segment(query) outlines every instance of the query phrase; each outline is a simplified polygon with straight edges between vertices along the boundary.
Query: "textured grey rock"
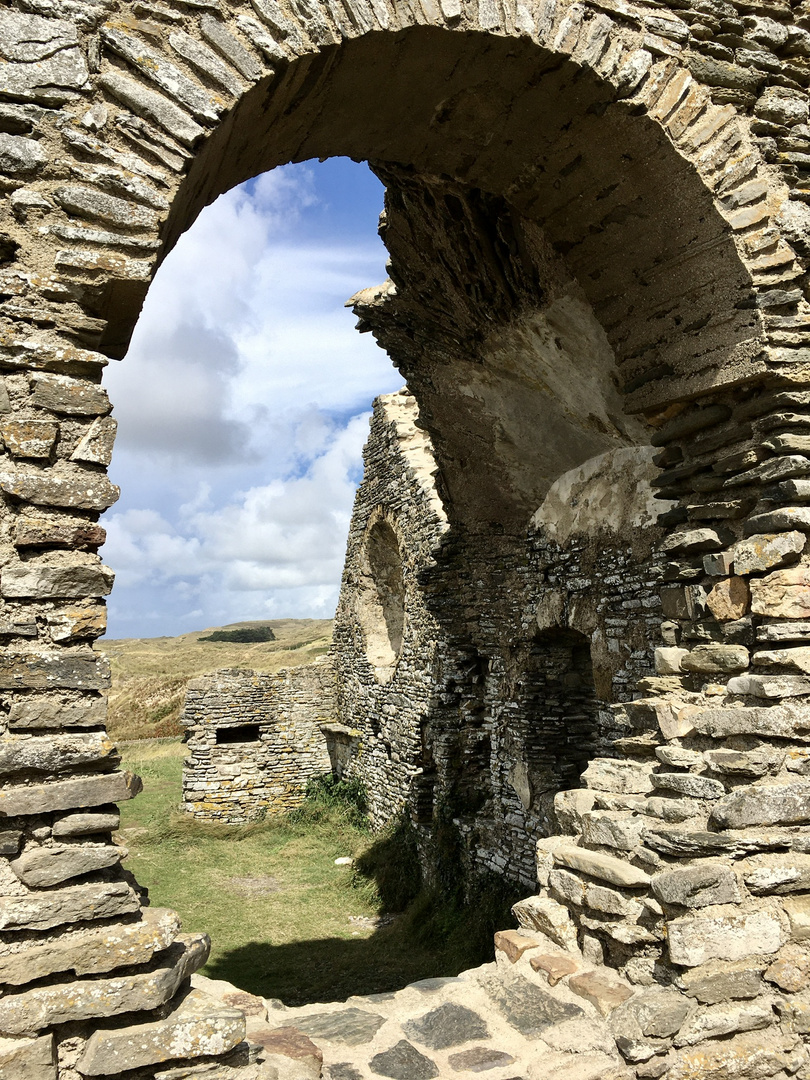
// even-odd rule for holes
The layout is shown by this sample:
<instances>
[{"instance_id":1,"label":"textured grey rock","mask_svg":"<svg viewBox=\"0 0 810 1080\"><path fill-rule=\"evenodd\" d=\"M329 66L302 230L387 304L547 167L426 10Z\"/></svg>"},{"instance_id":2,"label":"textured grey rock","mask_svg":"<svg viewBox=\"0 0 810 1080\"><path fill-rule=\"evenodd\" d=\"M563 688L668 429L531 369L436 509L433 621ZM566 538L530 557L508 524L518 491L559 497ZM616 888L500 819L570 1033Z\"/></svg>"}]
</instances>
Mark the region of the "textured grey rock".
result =
<instances>
[{"instance_id":1,"label":"textured grey rock","mask_svg":"<svg viewBox=\"0 0 810 1080\"><path fill-rule=\"evenodd\" d=\"M150 962L154 954L168 948L180 932L180 918L174 911L158 908L145 908L138 920L129 922L109 922L97 927L81 927L57 934L39 938L16 940L10 934L0 946L0 981L17 987L60 972L71 971L80 976L101 973Z\"/></svg>"},{"instance_id":2,"label":"textured grey rock","mask_svg":"<svg viewBox=\"0 0 810 1080\"><path fill-rule=\"evenodd\" d=\"M725 674L745 670L749 664L749 654L747 649L740 645L713 644L698 645L689 652L681 661L681 666L684 671L709 674Z\"/></svg>"},{"instance_id":3,"label":"textured grey rock","mask_svg":"<svg viewBox=\"0 0 810 1080\"><path fill-rule=\"evenodd\" d=\"M21 895L0 897L0 930L15 930L22 929L45 930L70 923L111 918L137 911L139 907L138 897L126 882L102 883L95 882L43 892L25 892Z\"/></svg>"},{"instance_id":4,"label":"textured grey rock","mask_svg":"<svg viewBox=\"0 0 810 1080\"><path fill-rule=\"evenodd\" d=\"M107 509L118 499L120 492L105 476L76 469L69 472L60 473L55 470L47 472L21 469L13 470L0 470L0 490L21 500L35 505L49 507L61 507L99 511Z\"/></svg>"},{"instance_id":5,"label":"textured grey rock","mask_svg":"<svg viewBox=\"0 0 810 1080\"><path fill-rule=\"evenodd\" d=\"M463 1005L448 1002L427 1013L423 1016L406 1023L403 1028L405 1035L411 1040L433 1050L442 1050L475 1040L483 1040L489 1038L489 1031L486 1023L480 1015Z\"/></svg>"},{"instance_id":6,"label":"textured grey rock","mask_svg":"<svg viewBox=\"0 0 810 1080\"><path fill-rule=\"evenodd\" d=\"M236 68L243 77L251 81L257 80L262 75L262 68L256 57L247 50L220 22L209 15L203 15L200 21L200 29L205 40Z\"/></svg>"},{"instance_id":7,"label":"textured grey rock","mask_svg":"<svg viewBox=\"0 0 810 1080\"><path fill-rule=\"evenodd\" d=\"M510 972L503 975L487 977L481 984L502 1016L524 1036L532 1039L541 1037L546 1030L565 1021L584 1016L583 1010L560 999L527 980L524 976Z\"/></svg>"},{"instance_id":8,"label":"textured grey rock","mask_svg":"<svg viewBox=\"0 0 810 1080\"><path fill-rule=\"evenodd\" d=\"M734 909L722 909L679 918L666 923L670 959L674 963L689 967L696 967L714 959L732 961L748 957L776 953L786 941L787 935L782 922L776 913L769 910L745 912Z\"/></svg>"},{"instance_id":9,"label":"textured grey rock","mask_svg":"<svg viewBox=\"0 0 810 1080\"><path fill-rule=\"evenodd\" d=\"M731 868L720 863L706 862L669 869L652 876L652 890L657 899L666 904L673 904L691 908L699 908L711 905L741 903L742 897L735 873Z\"/></svg>"},{"instance_id":10,"label":"textured grey rock","mask_svg":"<svg viewBox=\"0 0 810 1080\"><path fill-rule=\"evenodd\" d=\"M89 835L113 831L119 827L120 821L120 813L116 806L108 810L104 810L93 812L69 812L56 817L53 823L52 834L55 838Z\"/></svg>"},{"instance_id":11,"label":"textured grey rock","mask_svg":"<svg viewBox=\"0 0 810 1080\"><path fill-rule=\"evenodd\" d=\"M37 847L27 845L24 851L18 858L11 860L10 865L17 877L28 887L37 888L53 886L74 878L116 865L124 859L128 853L125 847L109 844L51 844Z\"/></svg>"},{"instance_id":12,"label":"textured grey rock","mask_svg":"<svg viewBox=\"0 0 810 1080\"><path fill-rule=\"evenodd\" d=\"M810 780L796 780L786 783L771 782L738 788L726 796L713 807L710 822L720 829L738 829L753 825L795 824L810 821Z\"/></svg>"},{"instance_id":13,"label":"textured grey rock","mask_svg":"<svg viewBox=\"0 0 810 1080\"><path fill-rule=\"evenodd\" d=\"M689 1018L679 1031L674 1041L676 1046L688 1046L740 1032L763 1029L772 1025L777 1020L771 1002L747 1002L743 1004L719 1004L701 1011Z\"/></svg>"},{"instance_id":14,"label":"textured grey rock","mask_svg":"<svg viewBox=\"0 0 810 1080\"><path fill-rule=\"evenodd\" d=\"M636 887L649 884L650 878L648 874L625 860L568 844L554 848L552 855L555 864L568 867L620 886Z\"/></svg>"},{"instance_id":15,"label":"textured grey rock","mask_svg":"<svg viewBox=\"0 0 810 1080\"><path fill-rule=\"evenodd\" d=\"M709 777L688 773L662 773L652 773L652 782L656 788L672 791L690 798L713 800L721 798L725 793L725 788L722 783Z\"/></svg>"},{"instance_id":16,"label":"textured grey rock","mask_svg":"<svg viewBox=\"0 0 810 1080\"><path fill-rule=\"evenodd\" d=\"M368 1066L374 1074L396 1080L429 1080L440 1075L436 1063L420 1052L411 1044L405 1040L401 1040L388 1050L374 1055Z\"/></svg>"},{"instance_id":17,"label":"textured grey rock","mask_svg":"<svg viewBox=\"0 0 810 1080\"><path fill-rule=\"evenodd\" d=\"M105 389L92 383L65 375L46 373L36 373L32 379L32 392L31 403L39 408L51 410L57 413L76 416L89 416L106 415L112 407Z\"/></svg>"},{"instance_id":18,"label":"textured grey rock","mask_svg":"<svg viewBox=\"0 0 810 1080\"><path fill-rule=\"evenodd\" d=\"M810 854L796 852L786 853L773 853L753 855L738 862L737 867L747 888L755 895L786 894L810 890Z\"/></svg>"},{"instance_id":19,"label":"textured grey rock","mask_svg":"<svg viewBox=\"0 0 810 1080\"><path fill-rule=\"evenodd\" d=\"M114 97L130 108L136 115L153 121L184 145L192 146L204 135L205 129L195 122L190 115L162 94L153 91L132 79L113 71L109 71L99 78L99 84Z\"/></svg>"},{"instance_id":20,"label":"textured grey rock","mask_svg":"<svg viewBox=\"0 0 810 1080\"><path fill-rule=\"evenodd\" d=\"M38 141L20 136L15 136L0 132L0 172L12 177L23 176L29 176L38 172L43 168L47 160L47 156Z\"/></svg>"},{"instance_id":21,"label":"textured grey rock","mask_svg":"<svg viewBox=\"0 0 810 1080\"><path fill-rule=\"evenodd\" d=\"M56 689L101 690L109 687L109 665L105 659L82 648L60 650L51 654L19 653L7 652L0 659L0 689Z\"/></svg>"},{"instance_id":22,"label":"textured grey rock","mask_svg":"<svg viewBox=\"0 0 810 1080\"><path fill-rule=\"evenodd\" d=\"M54 195L61 206L70 213L94 221L99 221L117 228L151 230L156 229L159 219L155 212L132 202L106 193L95 188L78 185L64 185L55 190Z\"/></svg>"},{"instance_id":23,"label":"textured grey rock","mask_svg":"<svg viewBox=\"0 0 810 1080\"><path fill-rule=\"evenodd\" d=\"M0 574L0 591L3 596L11 598L79 598L87 596L107 596L112 589L114 574L109 568L100 564L96 565L69 564L49 565L38 562L30 562L19 565L5 566Z\"/></svg>"},{"instance_id":24,"label":"textured grey rock","mask_svg":"<svg viewBox=\"0 0 810 1080\"><path fill-rule=\"evenodd\" d=\"M737 544L734 549L734 565L736 573L741 574L759 573L789 565L798 560L806 545L806 537L804 533L795 531L785 533L753 535Z\"/></svg>"},{"instance_id":25,"label":"textured grey rock","mask_svg":"<svg viewBox=\"0 0 810 1080\"><path fill-rule=\"evenodd\" d=\"M107 775L95 775L32 785L10 784L0 790L0 814L8 816L35 814L84 807L93 807L128 800L138 794L142 787L140 778L130 773L117 772Z\"/></svg>"},{"instance_id":26,"label":"textured grey rock","mask_svg":"<svg viewBox=\"0 0 810 1080\"><path fill-rule=\"evenodd\" d=\"M586 843L628 851L637 847L640 842L641 829L644 822L642 817L628 812L596 810L585 813L582 818L582 834Z\"/></svg>"},{"instance_id":27,"label":"textured grey rock","mask_svg":"<svg viewBox=\"0 0 810 1080\"><path fill-rule=\"evenodd\" d=\"M378 1030L385 1022L385 1018L381 1015L356 1008L347 1008L338 1012L310 1014L296 1019L295 1028L316 1039L321 1038L330 1041L352 1046L365 1044L371 1041Z\"/></svg>"},{"instance_id":28,"label":"textured grey rock","mask_svg":"<svg viewBox=\"0 0 810 1080\"><path fill-rule=\"evenodd\" d=\"M96 464L108 465L111 461L114 442L117 429L117 423L112 417L99 417L91 425L89 429L79 442L71 456L71 460Z\"/></svg>"},{"instance_id":29,"label":"textured grey rock","mask_svg":"<svg viewBox=\"0 0 810 1080\"><path fill-rule=\"evenodd\" d=\"M80 727L93 727L105 724L107 716L107 699L96 695L86 695L78 698L63 694L35 693L13 696L8 715L9 726L11 731Z\"/></svg>"},{"instance_id":30,"label":"textured grey rock","mask_svg":"<svg viewBox=\"0 0 810 1080\"><path fill-rule=\"evenodd\" d=\"M0 736L0 776L7 776L26 771L62 772L84 765L115 767L119 760L115 747L104 732L76 732L72 733L56 733L44 736L12 735Z\"/></svg>"},{"instance_id":31,"label":"textured grey rock","mask_svg":"<svg viewBox=\"0 0 810 1080\"><path fill-rule=\"evenodd\" d=\"M711 1005L737 999L750 999L758 996L763 987L762 976L767 962L749 958L733 961L714 960L686 971L679 978L686 994L705 1004Z\"/></svg>"},{"instance_id":32,"label":"textured grey rock","mask_svg":"<svg viewBox=\"0 0 810 1080\"><path fill-rule=\"evenodd\" d=\"M592 759L582 776L582 783L589 788L608 792L645 794L651 790L650 767L635 762L610 759Z\"/></svg>"},{"instance_id":33,"label":"textured grey rock","mask_svg":"<svg viewBox=\"0 0 810 1080\"><path fill-rule=\"evenodd\" d=\"M70 982L37 987L0 997L0 1029L11 1034L30 1034L53 1025L156 1009L170 1000L186 978L204 964L210 951L210 943L206 935L181 935L170 948L145 969L128 974L111 974L103 978L78 979ZM166 1057L171 1053L171 1043L166 1048Z\"/></svg>"},{"instance_id":34,"label":"textured grey rock","mask_svg":"<svg viewBox=\"0 0 810 1080\"><path fill-rule=\"evenodd\" d=\"M212 50L184 31L178 29L169 34L169 43L176 53L232 95L237 95L243 90L243 84L230 67L224 63Z\"/></svg>"},{"instance_id":35,"label":"textured grey rock","mask_svg":"<svg viewBox=\"0 0 810 1080\"><path fill-rule=\"evenodd\" d=\"M245 1020L243 1012L226 1006L198 990L193 990L180 998L165 1017L155 1021L96 1031L89 1038L79 1065L82 1076L97 1076L114 1074L167 1061L173 1058L182 1060L209 1057L225 1053L243 1041L245 1034Z\"/></svg>"},{"instance_id":36,"label":"textured grey rock","mask_svg":"<svg viewBox=\"0 0 810 1080\"><path fill-rule=\"evenodd\" d=\"M88 69L80 48L77 30L71 22L32 15L6 9L0 15L0 56L7 62L3 64L3 92L5 96L48 105L60 105L76 97L76 92L86 89L88 80Z\"/></svg>"},{"instance_id":37,"label":"textured grey rock","mask_svg":"<svg viewBox=\"0 0 810 1080\"><path fill-rule=\"evenodd\" d=\"M696 732L716 738L723 738L734 735L758 735L788 738L810 730L810 710L800 706L775 705L768 707L751 707L704 709L695 709L689 716Z\"/></svg>"},{"instance_id":38,"label":"textured grey rock","mask_svg":"<svg viewBox=\"0 0 810 1080\"><path fill-rule=\"evenodd\" d=\"M14 1039L0 1037L0 1074L4 1080L56 1080L57 1075L56 1052L53 1035L49 1034L31 1039L26 1038Z\"/></svg>"},{"instance_id":39,"label":"textured grey rock","mask_svg":"<svg viewBox=\"0 0 810 1080\"><path fill-rule=\"evenodd\" d=\"M187 76L158 51L153 49L142 40L122 30L108 26L101 32L106 45L129 62L139 73L158 86L175 102L187 109L195 119L215 122L224 105Z\"/></svg>"}]
</instances>

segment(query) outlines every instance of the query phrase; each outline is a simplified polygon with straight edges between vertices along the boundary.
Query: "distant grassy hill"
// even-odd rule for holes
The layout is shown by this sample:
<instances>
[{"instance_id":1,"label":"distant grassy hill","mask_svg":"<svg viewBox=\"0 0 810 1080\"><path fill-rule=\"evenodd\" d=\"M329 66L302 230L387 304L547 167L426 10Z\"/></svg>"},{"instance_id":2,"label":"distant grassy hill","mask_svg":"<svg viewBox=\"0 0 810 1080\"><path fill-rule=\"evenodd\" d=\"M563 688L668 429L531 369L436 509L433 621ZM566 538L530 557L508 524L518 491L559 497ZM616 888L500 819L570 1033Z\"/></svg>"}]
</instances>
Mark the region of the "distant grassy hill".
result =
<instances>
[{"instance_id":1,"label":"distant grassy hill","mask_svg":"<svg viewBox=\"0 0 810 1080\"><path fill-rule=\"evenodd\" d=\"M171 638L101 639L96 647L110 659L112 671L108 730L118 740L172 736L184 731L179 721L188 680L194 676L225 667L237 667L269 671L306 664L328 651L332 633L333 620L283 619L229 624L225 627L212 627ZM201 640L216 630L270 627L276 640L260 643L246 643Z\"/></svg>"}]
</instances>

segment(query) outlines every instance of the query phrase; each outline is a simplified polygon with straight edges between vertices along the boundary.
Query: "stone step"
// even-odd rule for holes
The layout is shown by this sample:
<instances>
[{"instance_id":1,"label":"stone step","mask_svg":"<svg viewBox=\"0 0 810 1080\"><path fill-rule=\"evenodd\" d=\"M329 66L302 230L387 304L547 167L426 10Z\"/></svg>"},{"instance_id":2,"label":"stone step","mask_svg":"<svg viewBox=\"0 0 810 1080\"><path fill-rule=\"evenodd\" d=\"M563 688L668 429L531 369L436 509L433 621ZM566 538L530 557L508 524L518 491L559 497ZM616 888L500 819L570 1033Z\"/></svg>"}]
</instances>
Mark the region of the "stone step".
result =
<instances>
[{"instance_id":1,"label":"stone step","mask_svg":"<svg viewBox=\"0 0 810 1080\"><path fill-rule=\"evenodd\" d=\"M183 982L206 962L210 951L210 942L206 935L182 935L144 970L124 975L80 979L34 988L0 997L0 1033L7 1035L33 1035L55 1025L81 1020L118 1016L126 1013L154 1010L173 998Z\"/></svg>"},{"instance_id":2,"label":"stone step","mask_svg":"<svg viewBox=\"0 0 810 1080\"><path fill-rule=\"evenodd\" d=\"M145 908L137 921L128 922L114 921L97 927L81 928L62 933L25 937L15 934L0 935L0 982L14 986L20 986L60 972L72 971L77 976L104 973L118 968L148 963L155 953L167 948L180 932L180 917L169 909Z\"/></svg>"},{"instance_id":3,"label":"stone step","mask_svg":"<svg viewBox=\"0 0 810 1080\"><path fill-rule=\"evenodd\" d=\"M191 989L179 995L165 1016L151 1022L122 1027L96 1029L89 1038L77 1065L78 1072L85 1077L112 1076L138 1068L170 1062L177 1063L224 1054L241 1044L245 1035L245 1017L240 1010L228 1007L198 990Z\"/></svg>"}]
</instances>

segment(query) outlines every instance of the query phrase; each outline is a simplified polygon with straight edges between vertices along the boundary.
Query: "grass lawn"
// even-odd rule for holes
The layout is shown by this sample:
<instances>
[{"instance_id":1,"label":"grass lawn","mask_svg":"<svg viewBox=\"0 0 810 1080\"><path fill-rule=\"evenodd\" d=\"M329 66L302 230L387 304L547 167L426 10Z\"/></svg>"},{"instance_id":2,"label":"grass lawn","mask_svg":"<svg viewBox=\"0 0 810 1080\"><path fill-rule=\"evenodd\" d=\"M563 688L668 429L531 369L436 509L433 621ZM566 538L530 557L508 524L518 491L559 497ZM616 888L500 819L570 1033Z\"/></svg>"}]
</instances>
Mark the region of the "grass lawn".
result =
<instances>
[{"instance_id":1,"label":"grass lawn","mask_svg":"<svg viewBox=\"0 0 810 1080\"><path fill-rule=\"evenodd\" d=\"M436 898L422 893L388 925L373 925L383 906L376 880L348 866L335 866L335 858L349 856L374 866L378 879L393 869L384 865L392 838L375 836L343 810L317 807L303 814L281 817L245 827L204 825L179 812L182 760L186 751L180 740L155 740L121 745L125 767L143 777L144 791L133 801L122 805L121 836L131 853L126 865L149 891L152 904L177 909L187 931L207 931L214 945L205 975L225 979L246 990L293 1005L395 989L420 978L452 974L491 959L491 930L514 925L499 895L494 906L480 903L464 908L439 903Z\"/></svg>"}]
</instances>

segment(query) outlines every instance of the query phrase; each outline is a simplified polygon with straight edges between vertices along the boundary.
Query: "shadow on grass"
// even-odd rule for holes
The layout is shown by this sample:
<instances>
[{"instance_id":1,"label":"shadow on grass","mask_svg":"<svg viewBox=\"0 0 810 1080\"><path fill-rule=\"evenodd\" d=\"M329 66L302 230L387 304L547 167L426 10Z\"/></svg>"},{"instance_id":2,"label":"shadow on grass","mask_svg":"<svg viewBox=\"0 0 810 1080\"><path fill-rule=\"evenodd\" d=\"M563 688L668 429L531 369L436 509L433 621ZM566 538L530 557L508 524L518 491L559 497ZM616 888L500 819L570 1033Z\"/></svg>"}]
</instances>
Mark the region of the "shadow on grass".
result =
<instances>
[{"instance_id":1,"label":"shadow on grass","mask_svg":"<svg viewBox=\"0 0 810 1080\"><path fill-rule=\"evenodd\" d=\"M351 996L394 991L421 979L451 975L493 960L493 935L496 930L515 926L509 907L525 894L525 889L506 885L498 878L478 878L467 903L461 904L429 892L420 892L404 912L366 938L327 938L275 945L268 942L251 942L223 954L205 969L209 977L225 980L246 991L293 1006L346 999Z\"/></svg>"}]
</instances>

